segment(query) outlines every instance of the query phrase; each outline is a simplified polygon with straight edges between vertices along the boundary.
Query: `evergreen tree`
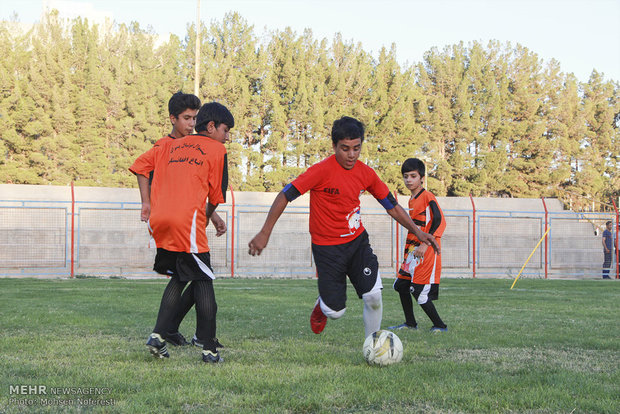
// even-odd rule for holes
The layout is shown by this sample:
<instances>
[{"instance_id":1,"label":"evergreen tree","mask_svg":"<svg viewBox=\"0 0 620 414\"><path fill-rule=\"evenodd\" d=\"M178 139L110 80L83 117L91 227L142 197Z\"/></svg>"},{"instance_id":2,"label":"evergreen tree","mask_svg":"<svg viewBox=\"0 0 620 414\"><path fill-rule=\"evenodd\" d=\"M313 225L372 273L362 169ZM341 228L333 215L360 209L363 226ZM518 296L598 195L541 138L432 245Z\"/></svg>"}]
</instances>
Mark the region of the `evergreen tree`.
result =
<instances>
[{"instance_id":1,"label":"evergreen tree","mask_svg":"<svg viewBox=\"0 0 620 414\"><path fill-rule=\"evenodd\" d=\"M252 95L257 82L265 68L258 65L263 62L257 59L258 41L251 26L237 13L228 13L221 24L214 23L209 30L204 56L205 73L201 80L202 101L218 101L227 106L235 116L235 126L231 133L233 138L232 142L228 147L228 155L231 184L239 189L242 179L242 166L244 155L248 162L262 169L263 159L260 147L261 142L257 133L258 125L255 108L255 100Z\"/></svg>"},{"instance_id":2,"label":"evergreen tree","mask_svg":"<svg viewBox=\"0 0 620 414\"><path fill-rule=\"evenodd\" d=\"M428 188L439 195L461 195L531 197L562 195L564 190L604 201L620 196L619 140L620 114L619 85L595 71L586 83L581 83L571 74L563 74L557 61L544 62L526 47L490 41L486 47L477 42L430 49L421 62L402 69L397 62L395 47L383 48L375 60L358 44L343 40L340 34L318 41L308 28L300 36L289 28L264 34L262 43L242 16L232 13L207 27L201 23L200 99L204 102L216 100L229 107L237 120L228 149L230 180L235 189L276 191L308 167L332 153L330 131L332 122L344 115L357 117L367 125L367 137L360 159L374 167L391 188L404 191L399 163L412 156L426 161ZM135 178L127 169L134 159L170 130L166 101L177 91L193 92L196 27L190 24L183 40L175 36L164 39L134 23L93 25L84 19L63 20L52 10L30 31L21 33L15 20L0 23L0 179L6 183L101 185L106 186L136 186Z\"/></svg>"}]
</instances>

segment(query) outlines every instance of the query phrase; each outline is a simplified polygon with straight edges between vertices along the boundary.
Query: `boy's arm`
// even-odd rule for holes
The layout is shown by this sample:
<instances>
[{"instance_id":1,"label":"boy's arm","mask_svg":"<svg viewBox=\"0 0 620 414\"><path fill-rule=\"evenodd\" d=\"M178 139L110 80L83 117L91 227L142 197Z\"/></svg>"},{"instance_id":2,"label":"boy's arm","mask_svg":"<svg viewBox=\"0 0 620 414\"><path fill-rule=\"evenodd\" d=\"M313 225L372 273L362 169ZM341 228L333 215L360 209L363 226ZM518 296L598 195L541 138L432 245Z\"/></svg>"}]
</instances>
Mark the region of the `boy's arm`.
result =
<instances>
[{"instance_id":1,"label":"boy's arm","mask_svg":"<svg viewBox=\"0 0 620 414\"><path fill-rule=\"evenodd\" d=\"M273 229L277 221L285 209L289 202L283 190L276 197L268 213L267 217L263 226L259 233L248 243L249 249L249 254L253 256L261 254L262 250L266 247Z\"/></svg>"},{"instance_id":2,"label":"boy's arm","mask_svg":"<svg viewBox=\"0 0 620 414\"><path fill-rule=\"evenodd\" d=\"M214 214L216 207L217 209L217 205L214 205L209 202L207 203L206 214L207 220L207 224L211 217Z\"/></svg>"},{"instance_id":3,"label":"boy's arm","mask_svg":"<svg viewBox=\"0 0 620 414\"><path fill-rule=\"evenodd\" d=\"M438 229L441 224L443 219L441 211L439 208L438 204L433 200L432 199L429 203L429 207L431 211L432 220L431 222L431 226L429 230L429 234L435 235L435 231Z\"/></svg>"},{"instance_id":4,"label":"boy's arm","mask_svg":"<svg viewBox=\"0 0 620 414\"><path fill-rule=\"evenodd\" d=\"M147 222L149 220L151 207L150 206L150 191L149 178L145 176L140 174L136 174L139 189L140 193L142 206L141 207L141 221Z\"/></svg>"},{"instance_id":5,"label":"boy's arm","mask_svg":"<svg viewBox=\"0 0 620 414\"><path fill-rule=\"evenodd\" d=\"M386 209L387 213L399 223L405 227L408 231L412 233L417 237L420 242L432 246L437 253L440 254L440 249L438 244L433 236L427 233L421 231L414 223L411 218L400 205L397 204L394 208L390 209ZM420 253L423 257L423 252L417 252L416 256L420 257Z\"/></svg>"},{"instance_id":6,"label":"boy's arm","mask_svg":"<svg viewBox=\"0 0 620 414\"><path fill-rule=\"evenodd\" d=\"M218 237L224 234L227 230L227 226L225 221L215 212L213 212L211 216L211 221L213 224L215 228L216 232L216 237Z\"/></svg>"}]
</instances>

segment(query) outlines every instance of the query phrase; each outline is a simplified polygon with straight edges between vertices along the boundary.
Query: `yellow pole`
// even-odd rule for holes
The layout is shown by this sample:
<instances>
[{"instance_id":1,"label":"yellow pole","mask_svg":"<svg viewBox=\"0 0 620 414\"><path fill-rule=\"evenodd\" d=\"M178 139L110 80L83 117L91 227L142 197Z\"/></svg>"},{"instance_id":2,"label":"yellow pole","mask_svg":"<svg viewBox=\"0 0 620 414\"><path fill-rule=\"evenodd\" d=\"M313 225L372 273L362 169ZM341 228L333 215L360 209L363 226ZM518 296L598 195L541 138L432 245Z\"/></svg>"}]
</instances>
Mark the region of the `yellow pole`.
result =
<instances>
[{"instance_id":1,"label":"yellow pole","mask_svg":"<svg viewBox=\"0 0 620 414\"><path fill-rule=\"evenodd\" d=\"M539 241L527 259L514 281L510 289L512 289L516 283L525 267L535 252L536 250L547 235L551 228L549 227L545 233Z\"/></svg>"}]
</instances>

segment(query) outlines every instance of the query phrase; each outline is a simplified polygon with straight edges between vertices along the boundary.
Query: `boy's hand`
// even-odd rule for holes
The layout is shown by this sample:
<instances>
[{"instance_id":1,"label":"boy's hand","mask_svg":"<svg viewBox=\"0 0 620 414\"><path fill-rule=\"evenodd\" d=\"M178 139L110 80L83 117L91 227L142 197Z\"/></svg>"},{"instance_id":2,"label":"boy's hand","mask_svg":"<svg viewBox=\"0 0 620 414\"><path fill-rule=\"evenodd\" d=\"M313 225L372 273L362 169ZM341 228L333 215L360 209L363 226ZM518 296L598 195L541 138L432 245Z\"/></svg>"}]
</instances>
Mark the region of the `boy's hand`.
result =
<instances>
[{"instance_id":1,"label":"boy's hand","mask_svg":"<svg viewBox=\"0 0 620 414\"><path fill-rule=\"evenodd\" d=\"M216 232L216 237L218 237L226 233L227 229L227 226L224 220L216 214L214 213L211 217L211 221L213 224L215 228Z\"/></svg>"},{"instance_id":2,"label":"boy's hand","mask_svg":"<svg viewBox=\"0 0 620 414\"><path fill-rule=\"evenodd\" d=\"M415 257L419 258L423 258L427 249L428 249L428 245L424 243L423 243L416 247L416 248L413 253Z\"/></svg>"},{"instance_id":3,"label":"boy's hand","mask_svg":"<svg viewBox=\"0 0 620 414\"><path fill-rule=\"evenodd\" d=\"M142 203L141 212L141 221L146 222L149 220L151 208L149 202L144 202Z\"/></svg>"},{"instance_id":4,"label":"boy's hand","mask_svg":"<svg viewBox=\"0 0 620 414\"><path fill-rule=\"evenodd\" d=\"M266 234L261 231L248 243L249 249L249 254L253 256L260 255L262 251L267 245L269 238Z\"/></svg>"},{"instance_id":5,"label":"boy's hand","mask_svg":"<svg viewBox=\"0 0 620 414\"><path fill-rule=\"evenodd\" d=\"M421 245L424 244L432 246L436 253L440 255L440 248L435 239L432 235L427 233L421 232L421 234L417 235L416 235L418 239L421 243Z\"/></svg>"}]
</instances>

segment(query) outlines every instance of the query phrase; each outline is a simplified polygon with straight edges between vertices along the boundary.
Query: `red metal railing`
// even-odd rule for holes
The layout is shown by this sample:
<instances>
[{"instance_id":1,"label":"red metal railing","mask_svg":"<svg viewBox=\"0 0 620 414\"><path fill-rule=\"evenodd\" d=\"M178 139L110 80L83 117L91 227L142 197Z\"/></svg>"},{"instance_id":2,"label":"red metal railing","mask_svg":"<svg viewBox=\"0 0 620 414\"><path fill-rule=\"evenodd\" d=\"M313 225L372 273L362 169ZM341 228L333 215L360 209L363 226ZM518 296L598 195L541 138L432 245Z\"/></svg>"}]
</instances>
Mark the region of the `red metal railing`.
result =
<instances>
[{"instance_id":1,"label":"red metal railing","mask_svg":"<svg viewBox=\"0 0 620 414\"><path fill-rule=\"evenodd\" d=\"M545 212L545 226L544 230L545 238L544 257L545 279L549 278L548 277L548 235L547 231L548 227L548 211L544 197L541 197L541 198Z\"/></svg>"},{"instance_id":2,"label":"red metal railing","mask_svg":"<svg viewBox=\"0 0 620 414\"><path fill-rule=\"evenodd\" d=\"M473 218L473 223L472 228L473 226L472 239L473 244L472 247L473 247L472 251L473 267L472 265L473 276L471 277L475 278L476 276L476 207L472 196L471 194L469 195L472 206Z\"/></svg>"}]
</instances>

